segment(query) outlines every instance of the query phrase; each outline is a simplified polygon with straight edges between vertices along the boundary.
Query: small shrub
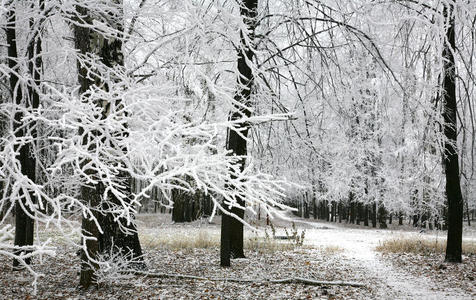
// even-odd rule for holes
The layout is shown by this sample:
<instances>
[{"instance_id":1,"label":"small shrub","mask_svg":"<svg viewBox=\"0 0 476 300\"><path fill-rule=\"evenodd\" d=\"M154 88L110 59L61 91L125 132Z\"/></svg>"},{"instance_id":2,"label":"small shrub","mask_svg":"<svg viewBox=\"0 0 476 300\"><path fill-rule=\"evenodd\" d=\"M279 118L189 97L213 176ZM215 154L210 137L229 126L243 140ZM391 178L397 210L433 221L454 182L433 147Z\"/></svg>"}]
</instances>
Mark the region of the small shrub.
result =
<instances>
[{"instance_id":1,"label":"small shrub","mask_svg":"<svg viewBox=\"0 0 476 300\"><path fill-rule=\"evenodd\" d=\"M97 279L97 283L100 285L107 285L114 284L122 280L129 280L135 277L132 273L136 268L135 267L144 263L138 258L134 258L133 251L125 252L121 251L114 247L112 247L110 251L99 255L98 260L99 261L98 268L95 272L95 275Z\"/></svg>"},{"instance_id":2,"label":"small shrub","mask_svg":"<svg viewBox=\"0 0 476 300\"><path fill-rule=\"evenodd\" d=\"M297 228L294 222L292 222L292 226L290 234L286 228L284 228L285 232L286 235L288 239L294 242L296 246L303 246L305 235L305 230L302 230L300 234L299 233Z\"/></svg>"}]
</instances>

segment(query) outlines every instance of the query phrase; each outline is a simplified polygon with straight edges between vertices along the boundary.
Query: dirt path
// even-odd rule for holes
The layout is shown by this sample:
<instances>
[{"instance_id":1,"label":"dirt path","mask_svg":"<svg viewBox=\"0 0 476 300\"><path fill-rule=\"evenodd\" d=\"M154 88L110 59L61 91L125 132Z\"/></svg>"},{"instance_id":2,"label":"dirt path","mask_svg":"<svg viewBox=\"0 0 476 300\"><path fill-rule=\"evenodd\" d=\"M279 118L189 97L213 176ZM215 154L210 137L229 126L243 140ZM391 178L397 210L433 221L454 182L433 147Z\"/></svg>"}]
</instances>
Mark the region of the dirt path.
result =
<instances>
[{"instance_id":1,"label":"dirt path","mask_svg":"<svg viewBox=\"0 0 476 300\"><path fill-rule=\"evenodd\" d=\"M306 242L317 247L322 247L337 246L343 250L342 256L343 262L359 269L357 280L364 282L369 282L372 286L375 293L375 298L384 299L472 299L464 290L455 288L443 290L438 288L438 285L429 278L424 276L417 277L396 268L382 258L380 254L375 251L375 247L382 241L393 237L402 236L408 237L420 235L416 232L411 232L373 229L367 228L363 229L351 228L341 225L322 222L306 222L305 227L307 227L306 232Z\"/></svg>"}]
</instances>

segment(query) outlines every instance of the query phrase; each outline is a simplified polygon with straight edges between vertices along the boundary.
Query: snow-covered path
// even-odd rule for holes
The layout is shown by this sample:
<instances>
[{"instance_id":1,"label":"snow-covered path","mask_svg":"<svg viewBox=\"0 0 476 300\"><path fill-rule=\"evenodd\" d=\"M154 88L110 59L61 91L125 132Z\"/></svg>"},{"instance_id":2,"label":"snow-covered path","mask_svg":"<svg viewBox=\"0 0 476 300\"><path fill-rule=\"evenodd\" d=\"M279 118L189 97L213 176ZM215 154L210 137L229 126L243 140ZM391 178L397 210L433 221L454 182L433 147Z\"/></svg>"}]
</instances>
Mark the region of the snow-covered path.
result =
<instances>
[{"instance_id":1,"label":"snow-covered path","mask_svg":"<svg viewBox=\"0 0 476 300\"><path fill-rule=\"evenodd\" d=\"M343 250L342 259L351 265L362 270L361 274L362 278L356 278L356 280L369 281L369 279L377 285L373 288L376 293L376 297L382 299L472 299L464 291L456 288L441 290L436 285L430 278L422 276L418 277L393 267L390 263L383 260L380 255L374 250L380 241L394 237L408 236L407 237L418 235L418 233L386 230L368 229L345 228L341 226L328 223L312 222L306 223L312 227L306 230L306 242L312 245L319 247L337 246Z\"/></svg>"}]
</instances>

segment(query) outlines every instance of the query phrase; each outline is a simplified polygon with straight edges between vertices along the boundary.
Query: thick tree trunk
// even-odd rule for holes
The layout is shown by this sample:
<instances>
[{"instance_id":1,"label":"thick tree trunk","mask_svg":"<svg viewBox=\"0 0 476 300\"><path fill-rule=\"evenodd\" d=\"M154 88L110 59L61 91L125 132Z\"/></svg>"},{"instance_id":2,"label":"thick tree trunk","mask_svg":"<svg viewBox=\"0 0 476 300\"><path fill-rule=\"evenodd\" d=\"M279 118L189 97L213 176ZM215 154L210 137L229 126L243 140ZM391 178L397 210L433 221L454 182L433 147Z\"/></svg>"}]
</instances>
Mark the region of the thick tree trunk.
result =
<instances>
[{"instance_id":1,"label":"thick tree trunk","mask_svg":"<svg viewBox=\"0 0 476 300\"><path fill-rule=\"evenodd\" d=\"M448 205L448 225L447 244L445 260L449 262L462 262L463 201L460 183L460 177L457 145L457 110L456 87L455 83L456 73L455 59L453 53L456 49L455 42L455 21L453 1L448 2L450 3L444 5L443 14L448 21L443 55L444 65L443 69L444 73L442 90L443 94L443 116L445 124L444 128L445 146L444 160L446 180L446 194Z\"/></svg>"},{"instance_id":2,"label":"thick tree trunk","mask_svg":"<svg viewBox=\"0 0 476 300\"><path fill-rule=\"evenodd\" d=\"M96 283L95 273L94 273L98 266L93 260L98 259L99 247L99 231L95 223L92 218L84 217L82 219L82 234L84 238L86 238L85 244L86 242L87 254L85 251L81 251L81 261L80 282L80 286L85 289ZM98 192L95 187L81 186L81 199L91 207L99 207L100 203ZM93 211L94 218L99 219L99 214Z\"/></svg>"},{"instance_id":3,"label":"thick tree trunk","mask_svg":"<svg viewBox=\"0 0 476 300\"><path fill-rule=\"evenodd\" d=\"M92 260L97 259L99 250L99 232L93 218L98 219L99 215L93 210L93 216L82 217L82 234L86 240L85 241L87 252L81 251L81 261L80 286L86 289L95 283L94 273L98 266ZM82 55L91 52L90 45L90 30L84 27L74 26L75 48L79 50ZM94 208L99 207L100 203L100 195L98 189L94 186L81 186L80 190L81 198L89 207ZM88 78L88 70L77 63L78 71L78 81L80 85L79 94L85 94L93 84ZM87 16L88 12L85 8L78 6L76 9L79 15ZM83 140L83 144L88 144L89 140ZM92 175L91 171L87 170L87 175ZM84 134L81 128L79 134ZM88 162L82 162L83 166Z\"/></svg>"},{"instance_id":4,"label":"thick tree trunk","mask_svg":"<svg viewBox=\"0 0 476 300\"><path fill-rule=\"evenodd\" d=\"M81 186L81 192L82 200L88 203L103 232L101 235L92 218L82 216L82 231L85 236L97 239L86 239L87 254L83 252L81 256L82 260L80 278L80 287L87 288L96 283L94 272L97 266L91 259L97 258L100 253L120 252L133 261L132 268L145 268L142 253L137 231L134 222L128 223L123 219L115 220L113 215L106 213L105 215L94 211L94 208L99 208L104 211L110 211L111 207L102 198L104 194L104 188L101 183L94 186ZM81 17L79 21L83 26L74 26L75 46L81 54L86 55L91 52L99 55L102 63L108 67L123 66L122 41L118 38L108 40L98 32L91 31L88 26L94 23L87 8L77 5L76 10ZM80 84L80 95L87 93L90 87L101 82L101 78L91 78L87 67L78 63L78 80ZM130 173L122 172L116 177L123 187L123 194L131 196L132 179ZM112 103L98 103L103 109L102 118L106 117ZM86 135L83 141L84 145L92 144L89 139L99 139L93 132ZM109 192L107 201L120 206L120 201ZM116 1L118 13L122 8L122 1ZM125 233L121 230L118 222L122 223L129 233ZM109 86L105 82L101 87L107 90ZM87 170L92 178L96 175ZM121 31L123 25L116 24ZM125 136L126 131L117 133ZM79 135L83 135L83 129L80 129ZM121 103L114 103L116 107ZM88 151L95 151L91 147ZM87 161L81 162L84 166ZM95 39L96 43L90 41Z\"/></svg>"},{"instance_id":5,"label":"thick tree trunk","mask_svg":"<svg viewBox=\"0 0 476 300\"><path fill-rule=\"evenodd\" d=\"M173 190L172 193L173 206L172 213L172 221L177 223L181 223L184 222L184 209L183 192L179 190Z\"/></svg>"},{"instance_id":6,"label":"thick tree trunk","mask_svg":"<svg viewBox=\"0 0 476 300\"><path fill-rule=\"evenodd\" d=\"M237 64L239 75L237 80L238 86L238 90L235 96L234 110L230 115L230 120L238 120L243 117L248 117L251 115L250 106L251 106L250 99L253 82L252 68L249 64L253 61L254 53L245 37L246 32L240 32L241 39ZM243 244L243 225L238 219L226 217L222 219L221 258L221 266L229 266L228 257L239 258L244 257ZM243 123L238 126L244 130L240 131L244 138L235 131L228 128L227 137L226 149L231 150L233 155L241 156L245 156L247 152L246 138L248 134L249 128L248 124ZM240 13L252 35L255 27L258 0L243 0L240 7ZM243 220L244 214L244 210L234 206L230 211ZM239 160L240 171L244 170L245 164L245 158ZM238 198L237 201L240 206L245 207L244 199ZM254 41L253 36L249 36L252 43ZM229 234L229 237L223 237L224 234ZM222 243L230 243L226 246ZM231 224L222 224L227 222Z\"/></svg>"}]
</instances>

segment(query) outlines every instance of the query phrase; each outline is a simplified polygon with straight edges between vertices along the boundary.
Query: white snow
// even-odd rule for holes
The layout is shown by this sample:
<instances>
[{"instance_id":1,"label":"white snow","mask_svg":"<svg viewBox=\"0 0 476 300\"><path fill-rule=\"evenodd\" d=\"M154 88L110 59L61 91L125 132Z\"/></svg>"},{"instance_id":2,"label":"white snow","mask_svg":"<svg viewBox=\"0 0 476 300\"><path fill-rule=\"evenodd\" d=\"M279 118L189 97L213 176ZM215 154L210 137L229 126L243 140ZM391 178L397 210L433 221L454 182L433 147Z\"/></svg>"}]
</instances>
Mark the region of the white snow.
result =
<instances>
[{"instance_id":1,"label":"white snow","mask_svg":"<svg viewBox=\"0 0 476 300\"><path fill-rule=\"evenodd\" d=\"M376 289L378 297L384 299L473 299L464 291L457 288L447 289L443 291L435 288L437 284L427 277L417 277L397 269L388 262L384 261L381 256L375 249L378 244L384 240L394 237L411 237L420 236L426 238L441 238L442 233L432 232L428 234L421 234L414 231L386 230L367 228L348 228L344 225L314 221L310 222L302 221L313 228L306 229L306 235L305 244L321 247L336 246L343 249L342 258L346 260L357 269L363 269L361 281L371 278L377 279L378 286L372 288ZM465 240L475 240L473 234L469 233L472 236L465 236Z\"/></svg>"}]
</instances>

